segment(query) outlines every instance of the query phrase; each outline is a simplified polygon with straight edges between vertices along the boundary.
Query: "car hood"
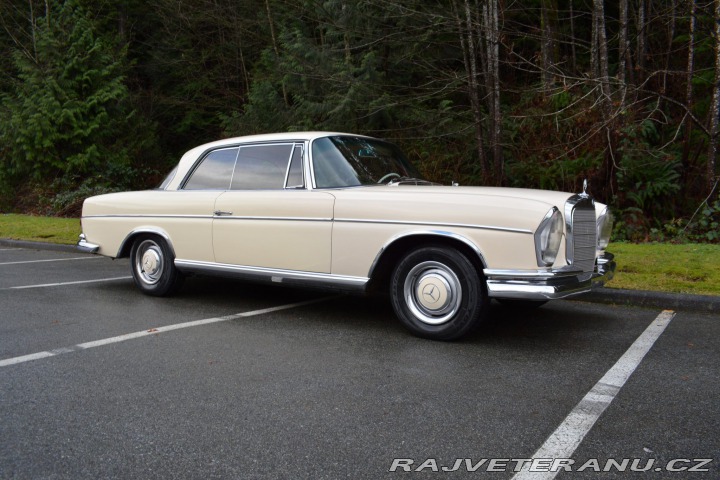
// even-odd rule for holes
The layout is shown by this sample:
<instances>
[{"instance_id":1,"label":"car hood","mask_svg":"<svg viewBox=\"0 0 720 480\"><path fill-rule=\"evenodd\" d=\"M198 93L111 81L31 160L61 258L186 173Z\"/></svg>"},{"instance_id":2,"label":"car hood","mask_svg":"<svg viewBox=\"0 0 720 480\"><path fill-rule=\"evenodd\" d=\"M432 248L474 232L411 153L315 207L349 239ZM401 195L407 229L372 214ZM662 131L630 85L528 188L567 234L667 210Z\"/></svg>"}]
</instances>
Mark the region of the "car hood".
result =
<instances>
[{"instance_id":1,"label":"car hood","mask_svg":"<svg viewBox=\"0 0 720 480\"><path fill-rule=\"evenodd\" d=\"M463 225L534 232L550 209L556 207L563 211L565 202L574 194L565 192L497 187L455 187L435 186L385 185L333 190L329 192L335 197L335 219L341 221L371 221L375 220L408 223L446 225Z\"/></svg>"},{"instance_id":2,"label":"car hood","mask_svg":"<svg viewBox=\"0 0 720 480\"><path fill-rule=\"evenodd\" d=\"M558 203L564 203L566 199L575 194L566 192L533 189L500 187L470 186L415 186L398 184L400 185L391 185L387 187L405 190L409 192L436 195L454 195L477 196L500 198L509 198L522 199L557 206Z\"/></svg>"}]
</instances>

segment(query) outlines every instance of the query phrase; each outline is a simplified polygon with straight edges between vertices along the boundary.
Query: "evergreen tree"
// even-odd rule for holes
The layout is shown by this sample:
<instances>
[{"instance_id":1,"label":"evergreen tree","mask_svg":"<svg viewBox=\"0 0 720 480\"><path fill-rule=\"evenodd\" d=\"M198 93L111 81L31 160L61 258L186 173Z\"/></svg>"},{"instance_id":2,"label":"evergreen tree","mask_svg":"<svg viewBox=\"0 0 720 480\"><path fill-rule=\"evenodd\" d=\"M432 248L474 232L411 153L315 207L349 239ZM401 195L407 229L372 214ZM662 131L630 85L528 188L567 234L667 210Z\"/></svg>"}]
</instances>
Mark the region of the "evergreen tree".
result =
<instances>
[{"instance_id":1,"label":"evergreen tree","mask_svg":"<svg viewBox=\"0 0 720 480\"><path fill-rule=\"evenodd\" d=\"M48 13L48 18L38 18L34 37L36 44L32 57L19 50L14 51L13 60L18 73L11 91L2 95L0 121L0 140L3 150L0 172L6 183L30 178L35 181L46 181L63 177L67 179L105 173L109 166L129 165L131 152L138 140L133 131L134 114L129 102L130 94L123 81L127 66L125 47L119 47L117 38L99 33L94 22L74 0L56 4Z\"/></svg>"}]
</instances>

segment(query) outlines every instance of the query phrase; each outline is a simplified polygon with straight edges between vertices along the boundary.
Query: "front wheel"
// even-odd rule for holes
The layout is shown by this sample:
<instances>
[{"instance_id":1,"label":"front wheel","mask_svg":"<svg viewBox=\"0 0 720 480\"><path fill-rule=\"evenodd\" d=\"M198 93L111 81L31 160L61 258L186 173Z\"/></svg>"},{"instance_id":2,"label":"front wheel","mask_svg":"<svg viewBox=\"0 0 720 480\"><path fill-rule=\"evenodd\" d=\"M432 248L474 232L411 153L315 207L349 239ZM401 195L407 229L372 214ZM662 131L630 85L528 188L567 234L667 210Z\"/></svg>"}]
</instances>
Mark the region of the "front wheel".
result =
<instances>
[{"instance_id":1,"label":"front wheel","mask_svg":"<svg viewBox=\"0 0 720 480\"><path fill-rule=\"evenodd\" d=\"M164 239L154 236L143 236L135 240L131 249L130 260L132 273L135 284L143 293L154 296L164 296L171 295L180 287L184 277L175 267L172 251Z\"/></svg>"},{"instance_id":2,"label":"front wheel","mask_svg":"<svg viewBox=\"0 0 720 480\"><path fill-rule=\"evenodd\" d=\"M485 283L473 264L465 255L454 249L439 245L420 248L409 253L399 262L393 273L391 281L391 301L396 314L403 324L414 334L421 337L439 340L455 340L470 332L485 319L488 300Z\"/></svg>"}]
</instances>

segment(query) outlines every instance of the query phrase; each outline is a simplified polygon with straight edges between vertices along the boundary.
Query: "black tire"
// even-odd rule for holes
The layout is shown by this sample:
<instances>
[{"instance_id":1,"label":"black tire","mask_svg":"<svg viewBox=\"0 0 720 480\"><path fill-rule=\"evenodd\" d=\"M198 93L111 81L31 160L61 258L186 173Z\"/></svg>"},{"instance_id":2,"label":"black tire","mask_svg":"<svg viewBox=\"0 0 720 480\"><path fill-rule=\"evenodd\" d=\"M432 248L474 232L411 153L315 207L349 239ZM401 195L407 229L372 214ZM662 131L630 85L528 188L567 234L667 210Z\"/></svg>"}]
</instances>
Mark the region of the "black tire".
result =
<instances>
[{"instance_id":1,"label":"black tire","mask_svg":"<svg viewBox=\"0 0 720 480\"><path fill-rule=\"evenodd\" d=\"M139 290L147 295L156 296L169 296L176 292L180 287L184 279L182 273L178 271L174 264L174 256L166 241L162 237L151 235L145 235L137 238L133 243L130 255L130 262L133 279Z\"/></svg>"},{"instance_id":2,"label":"black tire","mask_svg":"<svg viewBox=\"0 0 720 480\"><path fill-rule=\"evenodd\" d=\"M479 325L486 318L488 299L486 286L482 275L465 255L455 249L438 245L432 245L409 252L398 264L392 274L390 290L391 301L396 314L400 320L413 334L425 338L448 341L457 339L467 334Z\"/></svg>"},{"instance_id":3,"label":"black tire","mask_svg":"<svg viewBox=\"0 0 720 480\"><path fill-rule=\"evenodd\" d=\"M496 300L502 305L507 308L518 310L533 310L540 307L548 302L547 300L533 300L513 299L497 298Z\"/></svg>"}]
</instances>

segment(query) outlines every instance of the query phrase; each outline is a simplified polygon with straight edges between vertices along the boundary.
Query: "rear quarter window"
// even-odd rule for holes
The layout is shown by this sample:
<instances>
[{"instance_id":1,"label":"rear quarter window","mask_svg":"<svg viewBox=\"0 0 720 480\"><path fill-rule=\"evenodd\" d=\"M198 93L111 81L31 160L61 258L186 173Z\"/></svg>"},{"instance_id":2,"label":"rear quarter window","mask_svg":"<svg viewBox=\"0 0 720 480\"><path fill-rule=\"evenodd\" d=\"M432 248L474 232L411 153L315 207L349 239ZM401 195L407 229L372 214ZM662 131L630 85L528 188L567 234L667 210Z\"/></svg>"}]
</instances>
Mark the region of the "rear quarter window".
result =
<instances>
[{"instance_id":1,"label":"rear quarter window","mask_svg":"<svg viewBox=\"0 0 720 480\"><path fill-rule=\"evenodd\" d=\"M184 186L184 190L227 190L230 186L234 168L238 153L239 148L232 148L217 150L210 152L194 170Z\"/></svg>"}]
</instances>

